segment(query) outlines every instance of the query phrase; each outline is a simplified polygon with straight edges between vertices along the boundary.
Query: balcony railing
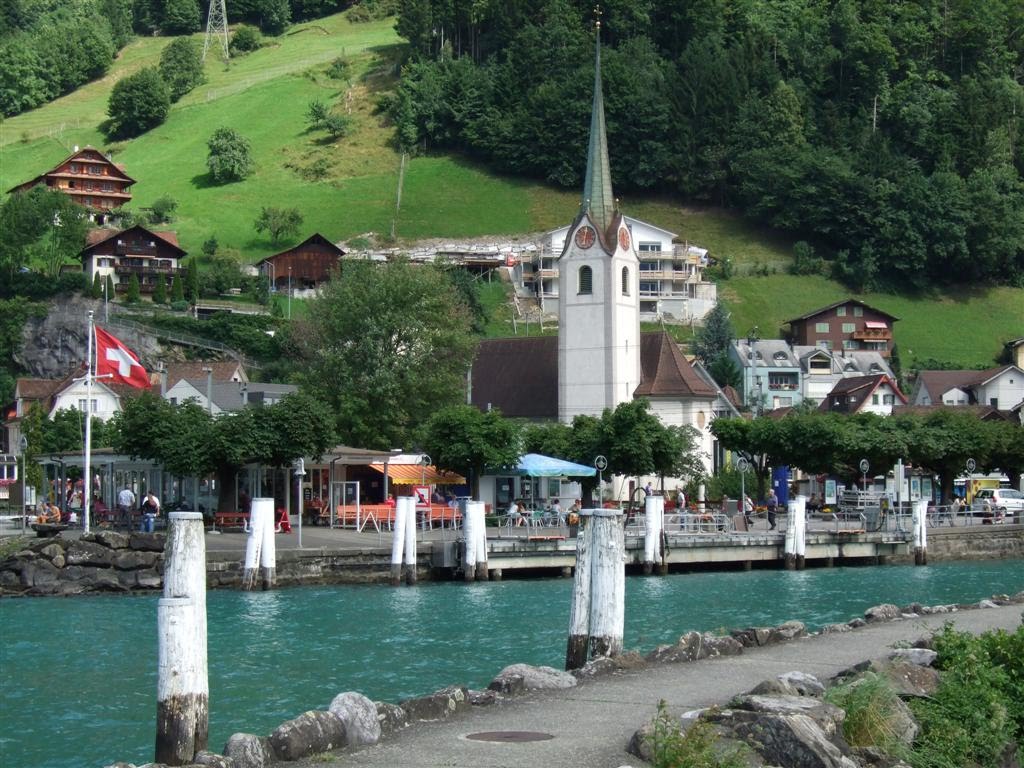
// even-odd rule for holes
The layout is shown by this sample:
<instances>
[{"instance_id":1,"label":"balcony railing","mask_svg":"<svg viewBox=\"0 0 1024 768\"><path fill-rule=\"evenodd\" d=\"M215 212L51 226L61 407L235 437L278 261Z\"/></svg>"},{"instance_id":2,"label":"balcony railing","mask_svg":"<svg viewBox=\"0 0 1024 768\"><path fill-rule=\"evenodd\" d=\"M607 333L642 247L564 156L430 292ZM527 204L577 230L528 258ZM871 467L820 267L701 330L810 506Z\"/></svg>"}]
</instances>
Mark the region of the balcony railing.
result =
<instances>
[{"instance_id":1,"label":"balcony railing","mask_svg":"<svg viewBox=\"0 0 1024 768\"><path fill-rule=\"evenodd\" d=\"M127 265L119 264L114 266L114 272L117 274L135 274L140 276L153 275L165 275L180 274L181 270L168 266L157 266L151 265L143 266Z\"/></svg>"},{"instance_id":2,"label":"balcony railing","mask_svg":"<svg viewBox=\"0 0 1024 768\"><path fill-rule=\"evenodd\" d=\"M855 331L852 335L852 339L867 341L887 341L892 339L891 329L866 329Z\"/></svg>"},{"instance_id":3,"label":"balcony railing","mask_svg":"<svg viewBox=\"0 0 1024 768\"><path fill-rule=\"evenodd\" d=\"M114 252L120 255L130 254L133 255L153 255L157 253L157 249L155 245L136 243L115 243Z\"/></svg>"}]
</instances>

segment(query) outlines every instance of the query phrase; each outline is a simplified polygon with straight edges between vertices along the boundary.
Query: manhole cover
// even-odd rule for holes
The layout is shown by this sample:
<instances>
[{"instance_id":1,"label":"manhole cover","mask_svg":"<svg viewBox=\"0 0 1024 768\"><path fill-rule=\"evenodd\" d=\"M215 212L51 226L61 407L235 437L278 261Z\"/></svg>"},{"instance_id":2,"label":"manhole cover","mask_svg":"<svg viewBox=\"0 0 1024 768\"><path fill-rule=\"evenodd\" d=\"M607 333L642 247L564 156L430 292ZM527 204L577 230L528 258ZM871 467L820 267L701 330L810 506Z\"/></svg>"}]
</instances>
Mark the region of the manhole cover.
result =
<instances>
[{"instance_id":1,"label":"manhole cover","mask_svg":"<svg viewBox=\"0 0 1024 768\"><path fill-rule=\"evenodd\" d=\"M466 738L472 740L511 743L531 742L549 740L554 738L552 734L540 732L520 731L496 731L492 732L483 732L468 734Z\"/></svg>"}]
</instances>

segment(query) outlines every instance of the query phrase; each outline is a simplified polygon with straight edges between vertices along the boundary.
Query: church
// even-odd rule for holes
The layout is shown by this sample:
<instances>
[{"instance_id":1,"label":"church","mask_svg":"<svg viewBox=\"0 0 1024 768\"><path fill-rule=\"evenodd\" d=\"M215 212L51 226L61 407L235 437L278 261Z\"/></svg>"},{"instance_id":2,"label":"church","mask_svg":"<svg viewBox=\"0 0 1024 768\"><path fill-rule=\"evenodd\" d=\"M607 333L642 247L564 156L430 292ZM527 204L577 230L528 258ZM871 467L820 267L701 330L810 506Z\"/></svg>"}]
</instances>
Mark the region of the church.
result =
<instances>
[{"instance_id":1,"label":"church","mask_svg":"<svg viewBox=\"0 0 1024 768\"><path fill-rule=\"evenodd\" d=\"M708 427L716 415L735 415L735 408L704 370L689 363L669 334L663 331L641 333L640 269L634 227L654 227L622 215L613 196L603 102L600 63L600 38L598 33L591 126L581 209L569 229L557 262L559 336L493 339L482 341L471 369L468 402L483 410L497 409L507 417L538 421L557 420L568 424L577 415L600 416L603 411L637 398L647 398L652 411L665 425L694 427L707 472L713 472L716 445Z\"/></svg>"}]
</instances>

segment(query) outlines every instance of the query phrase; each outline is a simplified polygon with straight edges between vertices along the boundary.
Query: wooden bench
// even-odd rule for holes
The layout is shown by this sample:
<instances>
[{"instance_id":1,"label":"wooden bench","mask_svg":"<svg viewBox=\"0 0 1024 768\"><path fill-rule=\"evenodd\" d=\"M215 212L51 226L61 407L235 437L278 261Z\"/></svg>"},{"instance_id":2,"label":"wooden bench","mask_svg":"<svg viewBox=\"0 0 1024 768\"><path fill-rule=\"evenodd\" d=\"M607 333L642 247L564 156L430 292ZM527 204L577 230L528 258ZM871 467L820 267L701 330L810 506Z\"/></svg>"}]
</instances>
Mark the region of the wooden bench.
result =
<instances>
[{"instance_id":1,"label":"wooden bench","mask_svg":"<svg viewBox=\"0 0 1024 768\"><path fill-rule=\"evenodd\" d=\"M535 535L527 537L527 541L532 542L564 541L567 538L563 535Z\"/></svg>"},{"instance_id":2,"label":"wooden bench","mask_svg":"<svg viewBox=\"0 0 1024 768\"><path fill-rule=\"evenodd\" d=\"M226 512L216 512L214 515L214 523L216 527L225 528L240 528L247 530L250 517L247 513L224 511Z\"/></svg>"}]
</instances>

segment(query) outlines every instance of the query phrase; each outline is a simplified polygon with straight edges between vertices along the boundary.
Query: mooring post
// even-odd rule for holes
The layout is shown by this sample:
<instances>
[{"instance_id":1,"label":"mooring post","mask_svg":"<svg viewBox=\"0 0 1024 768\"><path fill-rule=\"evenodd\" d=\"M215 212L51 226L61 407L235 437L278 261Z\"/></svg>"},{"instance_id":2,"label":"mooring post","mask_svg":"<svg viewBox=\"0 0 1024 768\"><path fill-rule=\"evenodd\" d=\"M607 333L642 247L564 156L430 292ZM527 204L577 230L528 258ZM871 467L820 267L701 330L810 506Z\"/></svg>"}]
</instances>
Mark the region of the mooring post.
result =
<instances>
[{"instance_id":1,"label":"mooring post","mask_svg":"<svg viewBox=\"0 0 1024 768\"><path fill-rule=\"evenodd\" d=\"M789 500L788 506L787 525L785 536L784 551L784 562L786 570L794 570L796 566L796 551L795 547L796 533L796 498Z\"/></svg>"},{"instance_id":2,"label":"mooring post","mask_svg":"<svg viewBox=\"0 0 1024 768\"><path fill-rule=\"evenodd\" d=\"M470 582L474 581L476 577L477 550L476 519L471 508L472 502L464 504L463 523L464 555L463 560L463 577L465 581Z\"/></svg>"},{"instance_id":3,"label":"mooring post","mask_svg":"<svg viewBox=\"0 0 1024 768\"><path fill-rule=\"evenodd\" d=\"M579 528L576 540L576 563L570 612L569 631L565 664L566 671L584 667L587 660L589 633L591 589L591 536L592 520L587 510L580 510Z\"/></svg>"},{"instance_id":4,"label":"mooring post","mask_svg":"<svg viewBox=\"0 0 1024 768\"><path fill-rule=\"evenodd\" d=\"M475 534L476 546L475 550L476 558L476 581L488 581L488 551L486 525L486 505L480 501L471 501L466 504L467 514L475 520Z\"/></svg>"},{"instance_id":5,"label":"mooring post","mask_svg":"<svg viewBox=\"0 0 1024 768\"><path fill-rule=\"evenodd\" d=\"M417 535L416 502L415 497L404 497L406 504L404 559L406 568L405 579L407 585L415 585L417 578L416 570L417 566L417 548L416 541ZM401 503L403 499L399 499L397 503Z\"/></svg>"},{"instance_id":6,"label":"mooring post","mask_svg":"<svg viewBox=\"0 0 1024 768\"><path fill-rule=\"evenodd\" d=\"M645 530L643 571L645 575L650 575L653 571L655 562L660 560L661 539L664 510L664 497L651 494L645 498Z\"/></svg>"},{"instance_id":7,"label":"mooring post","mask_svg":"<svg viewBox=\"0 0 1024 768\"><path fill-rule=\"evenodd\" d=\"M625 592L625 539L621 513L615 510L594 510L591 558L593 573L591 580L590 657L619 655L623 648Z\"/></svg>"},{"instance_id":8,"label":"mooring post","mask_svg":"<svg viewBox=\"0 0 1024 768\"><path fill-rule=\"evenodd\" d=\"M158 654L157 729L155 743L155 762L174 766L192 763L196 754L208 746L208 698L205 535L202 513L172 512L169 516L168 536L166 545L163 596L158 603Z\"/></svg>"},{"instance_id":9,"label":"mooring post","mask_svg":"<svg viewBox=\"0 0 1024 768\"><path fill-rule=\"evenodd\" d=\"M276 543L274 539L276 523L274 516L274 498L259 497L251 500L249 526L245 556L243 564L243 588L250 589L255 585L256 577L260 574L262 590L269 589L273 582L276 566Z\"/></svg>"},{"instance_id":10,"label":"mooring post","mask_svg":"<svg viewBox=\"0 0 1024 768\"><path fill-rule=\"evenodd\" d=\"M393 537L392 544L390 579L392 587L401 585L402 573L403 551L406 534L405 527L408 506L404 497L396 500L395 514L392 533Z\"/></svg>"},{"instance_id":11,"label":"mooring post","mask_svg":"<svg viewBox=\"0 0 1024 768\"><path fill-rule=\"evenodd\" d=\"M795 566L797 570L803 570L805 566L806 536L806 497L798 495L795 500L795 514L796 518L795 537Z\"/></svg>"},{"instance_id":12,"label":"mooring post","mask_svg":"<svg viewBox=\"0 0 1024 768\"><path fill-rule=\"evenodd\" d=\"M927 513L928 499L920 499L914 503L913 511L912 530L912 534L914 550L914 559L915 565L920 566L927 564L927 546L926 542L927 532Z\"/></svg>"},{"instance_id":13,"label":"mooring post","mask_svg":"<svg viewBox=\"0 0 1024 768\"><path fill-rule=\"evenodd\" d=\"M262 534L263 542L260 553L261 575L262 579L261 584L263 591L271 588L274 582L276 573L276 525L274 505L274 498L253 499L252 507L256 506L257 501L265 502L265 508L262 519Z\"/></svg>"}]
</instances>

